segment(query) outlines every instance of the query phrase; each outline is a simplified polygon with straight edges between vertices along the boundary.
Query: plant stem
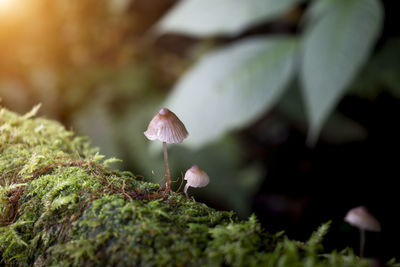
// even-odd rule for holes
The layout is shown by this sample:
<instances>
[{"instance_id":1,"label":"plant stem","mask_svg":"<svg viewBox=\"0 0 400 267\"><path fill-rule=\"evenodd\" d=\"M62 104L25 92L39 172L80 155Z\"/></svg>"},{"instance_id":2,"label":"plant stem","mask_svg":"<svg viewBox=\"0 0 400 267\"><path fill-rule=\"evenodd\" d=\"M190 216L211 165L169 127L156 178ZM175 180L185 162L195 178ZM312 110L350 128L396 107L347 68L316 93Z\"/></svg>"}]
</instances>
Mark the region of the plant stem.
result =
<instances>
[{"instance_id":1,"label":"plant stem","mask_svg":"<svg viewBox=\"0 0 400 267\"><path fill-rule=\"evenodd\" d=\"M360 258L363 258L364 251L365 241L365 231L364 229L360 229Z\"/></svg>"},{"instance_id":2,"label":"plant stem","mask_svg":"<svg viewBox=\"0 0 400 267\"><path fill-rule=\"evenodd\" d=\"M166 171L166 191L168 194L171 190L171 178L169 166L168 161L167 147L166 142L163 142L163 149L164 159Z\"/></svg>"},{"instance_id":3,"label":"plant stem","mask_svg":"<svg viewBox=\"0 0 400 267\"><path fill-rule=\"evenodd\" d=\"M189 187L189 185L187 182L184 188L184 192L187 198L189 198L188 195L187 191Z\"/></svg>"}]
</instances>

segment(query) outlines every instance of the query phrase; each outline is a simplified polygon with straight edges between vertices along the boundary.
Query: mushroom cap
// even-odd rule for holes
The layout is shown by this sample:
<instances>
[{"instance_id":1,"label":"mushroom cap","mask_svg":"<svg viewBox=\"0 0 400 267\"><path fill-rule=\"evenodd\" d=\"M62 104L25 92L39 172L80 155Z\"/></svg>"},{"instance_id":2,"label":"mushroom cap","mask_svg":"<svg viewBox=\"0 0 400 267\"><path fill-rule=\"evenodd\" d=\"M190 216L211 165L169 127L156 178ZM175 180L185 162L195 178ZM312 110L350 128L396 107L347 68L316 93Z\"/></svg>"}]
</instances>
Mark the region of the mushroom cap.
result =
<instances>
[{"instance_id":1,"label":"mushroom cap","mask_svg":"<svg viewBox=\"0 0 400 267\"><path fill-rule=\"evenodd\" d=\"M186 171L184 178L184 180L187 180L187 184L192 187L205 187L209 182L209 176L202 170L196 165L195 165Z\"/></svg>"},{"instance_id":2,"label":"mushroom cap","mask_svg":"<svg viewBox=\"0 0 400 267\"><path fill-rule=\"evenodd\" d=\"M348 212L345 217L344 220L350 224L356 227L364 230L376 232L380 232L381 230L381 226L377 219L371 214L365 206L361 206L354 208L349 211Z\"/></svg>"},{"instance_id":3,"label":"mushroom cap","mask_svg":"<svg viewBox=\"0 0 400 267\"><path fill-rule=\"evenodd\" d=\"M162 108L153 118L150 122L147 129L143 134L150 140L155 140L157 139L163 142L170 143L180 143L189 135L184 125L175 114L166 108Z\"/></svg>"}]
</instances>

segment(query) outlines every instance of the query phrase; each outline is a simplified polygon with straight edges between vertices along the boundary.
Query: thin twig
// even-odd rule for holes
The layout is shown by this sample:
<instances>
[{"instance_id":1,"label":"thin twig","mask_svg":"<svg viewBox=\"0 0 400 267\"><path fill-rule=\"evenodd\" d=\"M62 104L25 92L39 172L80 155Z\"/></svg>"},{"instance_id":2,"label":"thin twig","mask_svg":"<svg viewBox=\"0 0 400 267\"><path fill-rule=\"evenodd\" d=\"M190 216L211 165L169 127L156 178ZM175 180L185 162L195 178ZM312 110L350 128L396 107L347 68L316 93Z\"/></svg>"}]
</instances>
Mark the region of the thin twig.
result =
<instances>
[{"instance_id":1,"label":"thin twig","mask_svg":"<svg viewBox=\"0 0 400 267\"><path fill-rule=\"evenodd\" d=\"M182 177L180 186L179 187L176 192L179 192L183 184L184 180L183 174L181 171L181 177Z\"/></svg>"}]
</instances>

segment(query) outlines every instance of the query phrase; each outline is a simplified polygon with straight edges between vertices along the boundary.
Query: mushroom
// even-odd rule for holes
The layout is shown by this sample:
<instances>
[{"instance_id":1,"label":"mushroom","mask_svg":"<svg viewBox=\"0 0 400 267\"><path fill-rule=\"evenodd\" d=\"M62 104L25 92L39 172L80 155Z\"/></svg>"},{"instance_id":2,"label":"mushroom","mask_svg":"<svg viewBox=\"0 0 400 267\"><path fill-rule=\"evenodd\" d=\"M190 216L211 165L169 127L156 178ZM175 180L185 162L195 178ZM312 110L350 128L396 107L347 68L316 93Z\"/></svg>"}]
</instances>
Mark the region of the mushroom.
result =
<instances>
[{"instance_id":1,"label":"mushroom","mask_svg":"<svg viewBox=\"0 0 400 267\"><path fill-rule=\"evenodd\" d=\"M184 192L187 198L188 198L188 196L187 191L189 187L205 187L209 182L209 177L205 171L201 170L196 164L189 169L185 172L184 180L188 180L184 188Z\"/></svg>"},{"instance_id":2,"label":"mushroom","mask_svg":"<svg viewBox=\"0 0 400 267\"><path fill-rule=\"evenodd\" d=\"M355 208L354 208L349 211L348 212L345 217L344 220L353 226L359 228L360 232L360 256L362 259L365 243L365 231L380 232L381 230L381 226L377 219L371 214L365 206L360 206Z\"/></svg>"},{"instance_id":3,"label":"mushroom","mask_svg":"<svg viewBox=\"0 0 400 267\"><path fill-rule=\"evenodd\" d=\"M163 142L163 150L166 172L166 191L167 193L171 191L171 178L169 166L168 164L167 143L180 143L189 135L184 125L175 114L166 108L162 108L153 118L150 122L147 129L143 134L150 140L155 140L157 139Z\"/></svg>"}]
</instances>

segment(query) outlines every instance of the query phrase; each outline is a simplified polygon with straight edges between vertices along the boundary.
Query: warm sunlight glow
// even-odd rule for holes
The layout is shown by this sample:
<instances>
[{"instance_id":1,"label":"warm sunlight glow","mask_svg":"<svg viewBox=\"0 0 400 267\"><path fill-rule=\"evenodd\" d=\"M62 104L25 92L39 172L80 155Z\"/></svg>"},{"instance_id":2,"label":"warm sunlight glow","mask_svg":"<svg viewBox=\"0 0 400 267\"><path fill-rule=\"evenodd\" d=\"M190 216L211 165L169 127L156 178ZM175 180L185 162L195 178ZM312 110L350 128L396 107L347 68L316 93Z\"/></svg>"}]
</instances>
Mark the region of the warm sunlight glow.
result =
<instances>
[{"instance_id":1,"label":"warm sunlight glow","mask_svg":"<svg viewBox=\"0 0 400 267\"><path fill-rule=\"evenodd\" d=\"M9 19L16 20L14 19L19 19L20 16L25 13L25 12L31 4L28 0L23 5L21 0L0 0L0 25L9 20Z\"/></svg>"},{"instance_id":2,"label":"warm sunlight glow","mask_svg":"<svg viewBox=\"0 0 400 267\"><path fill-rule=\"evenodd\" d=\"M11 5L12 5L13 0L0 0L0 8L2 9L6 8Z\"/></svg>"},{"instance_id":3,"label":"warm sunlight glow","mask_svg":"<svg viewBox=\"0 0 400 267\"><path fill-rule=\"evenodd\" d=\"M15 8L17 0L0 0L0 14L5 14L11 11Z\"/></svg>"}]
</instances>

